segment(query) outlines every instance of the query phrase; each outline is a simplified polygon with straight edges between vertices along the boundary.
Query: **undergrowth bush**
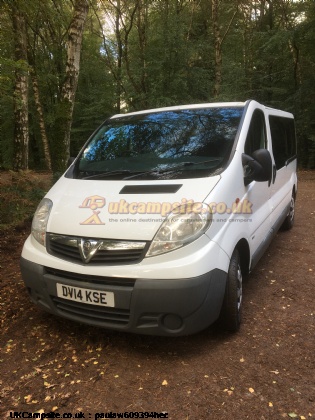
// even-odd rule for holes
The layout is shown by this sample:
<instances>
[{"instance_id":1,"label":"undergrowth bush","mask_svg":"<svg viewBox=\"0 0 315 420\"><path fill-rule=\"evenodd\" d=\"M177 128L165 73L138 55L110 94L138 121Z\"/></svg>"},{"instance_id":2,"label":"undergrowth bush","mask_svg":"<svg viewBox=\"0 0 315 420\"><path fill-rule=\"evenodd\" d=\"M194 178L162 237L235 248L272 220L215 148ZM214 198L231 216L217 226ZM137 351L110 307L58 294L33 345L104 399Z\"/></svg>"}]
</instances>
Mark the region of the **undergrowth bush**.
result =
<instances>
[{"instance_id":1,"label":"undergrowth bush","mask_svg":"<svg viewBox=\"0 0 315 420\"><path fill-rule=\"evenodd\" d=\"M52 184L52 179L50 174L44 173L37 173L29 171L17 172L9 171L9 172L0 172L0 229L5 229L9 227L13 227L31 220L37 206Z\"/></svg>"}]
</instances>

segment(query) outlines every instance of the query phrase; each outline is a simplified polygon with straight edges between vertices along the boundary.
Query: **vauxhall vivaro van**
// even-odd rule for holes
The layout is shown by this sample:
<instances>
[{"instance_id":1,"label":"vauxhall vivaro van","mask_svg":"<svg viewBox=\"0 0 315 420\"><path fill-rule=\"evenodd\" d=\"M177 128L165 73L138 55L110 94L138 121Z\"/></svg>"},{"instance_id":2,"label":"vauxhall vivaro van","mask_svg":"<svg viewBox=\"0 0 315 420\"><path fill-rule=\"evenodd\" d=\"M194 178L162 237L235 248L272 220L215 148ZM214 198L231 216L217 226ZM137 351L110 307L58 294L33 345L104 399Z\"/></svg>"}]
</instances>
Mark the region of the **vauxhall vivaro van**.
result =
<instances>
[{"instance_id":1,"label":"vauxhall vivaro van","mask_svg":"<svg viewBox=\"0 0 315 420\"><path fill-rule=\"evenodd\" d=\"M114 116L106 121L91 137L68 169L40 203L34 216L31 233L24 246L21 259L22 276L33 302L51 313L79 322L123 331L161 335L183 335L201 331L219 318L227 330L238 331L241 318L243 276L251 271L280 227L292 228L297 189L295 128L292 114L266 107L254 101L242 103L214 103L156 109Z\"/></svg>"}]
</instances>

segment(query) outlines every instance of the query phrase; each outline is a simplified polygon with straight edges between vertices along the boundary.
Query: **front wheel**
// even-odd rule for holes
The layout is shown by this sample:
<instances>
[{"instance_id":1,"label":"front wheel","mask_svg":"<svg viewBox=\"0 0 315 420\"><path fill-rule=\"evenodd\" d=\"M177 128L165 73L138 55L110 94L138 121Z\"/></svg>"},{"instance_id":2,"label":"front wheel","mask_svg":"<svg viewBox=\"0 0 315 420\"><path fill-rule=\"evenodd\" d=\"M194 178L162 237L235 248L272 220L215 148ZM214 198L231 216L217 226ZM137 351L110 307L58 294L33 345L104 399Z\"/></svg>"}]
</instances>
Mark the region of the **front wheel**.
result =
<instances>
[{"instance_id":1,"label":"front wheel","mask_svg":"<svg viewBox=\"0 0 315 420\"><path fill-rule=\"evenodd\" d=\"M240 256L239 251L235 249L231 257L228 273L225 294L222 306L221 311L220 317L222 326L228 331L235 332L239 330L240 325L241 321L243 286L243 281L241 268L240 261Z\"/></svg>"},{"instance_id":2,"label":"front wheel","mask_svg":"<svg viewBox=\"0 0 315 420\"><path fill-rule=\"evenodd\" d=\"M288 213L281 227L282 230L289 230L293 227L295 214L295 199L294 195L292 195L289 209Z\"/></svg>"}]
</instances>

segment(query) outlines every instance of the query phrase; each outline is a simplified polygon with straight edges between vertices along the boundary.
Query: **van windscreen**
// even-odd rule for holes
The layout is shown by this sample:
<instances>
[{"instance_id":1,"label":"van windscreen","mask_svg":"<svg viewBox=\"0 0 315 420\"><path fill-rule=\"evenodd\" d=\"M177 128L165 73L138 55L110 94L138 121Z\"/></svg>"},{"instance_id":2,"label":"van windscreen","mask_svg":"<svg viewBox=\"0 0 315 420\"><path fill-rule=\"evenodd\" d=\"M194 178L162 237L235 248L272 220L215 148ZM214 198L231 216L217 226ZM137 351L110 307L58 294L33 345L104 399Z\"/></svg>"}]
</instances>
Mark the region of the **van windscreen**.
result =
<instances>
[{"instance_id":1,"label":"van windscreen","mask_svg":"<svg viewBox=\"0 0 315 420\"><path fill-rule=\"evenodd\" d=\"M107 120L92 137L81 153L75 165L75 177L83 179L171 179L205 177L219 173L224 167L230 156L234 141L243 112L243 107L216 107L153 112L121 116Z\"/></svg>"}]
</instances>

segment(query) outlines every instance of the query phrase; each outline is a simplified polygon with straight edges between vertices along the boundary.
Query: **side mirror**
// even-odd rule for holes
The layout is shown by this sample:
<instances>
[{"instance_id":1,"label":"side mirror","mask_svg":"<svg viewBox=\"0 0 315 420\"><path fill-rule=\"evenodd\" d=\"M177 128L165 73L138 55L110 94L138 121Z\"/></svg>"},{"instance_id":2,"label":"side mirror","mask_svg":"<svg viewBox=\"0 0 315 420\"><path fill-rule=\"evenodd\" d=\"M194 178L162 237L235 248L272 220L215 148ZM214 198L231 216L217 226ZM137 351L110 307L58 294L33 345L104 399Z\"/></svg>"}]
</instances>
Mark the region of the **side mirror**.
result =
<instances>
[{"instance_id":1,"label":"side mirror","mask_svg":"<svg viewBox=\"0 0 315 420\"><path fill-rule=\"evenodd\" d=\"M272 161L270 153L267 149L258 149L252 153L252 156L242 154L242 163L244 171L244 182L245 186L254 180L258 182L263 182L268 181L268 185L269 187L271 182L272 176Z\"/></svg>"}]
</instances>

